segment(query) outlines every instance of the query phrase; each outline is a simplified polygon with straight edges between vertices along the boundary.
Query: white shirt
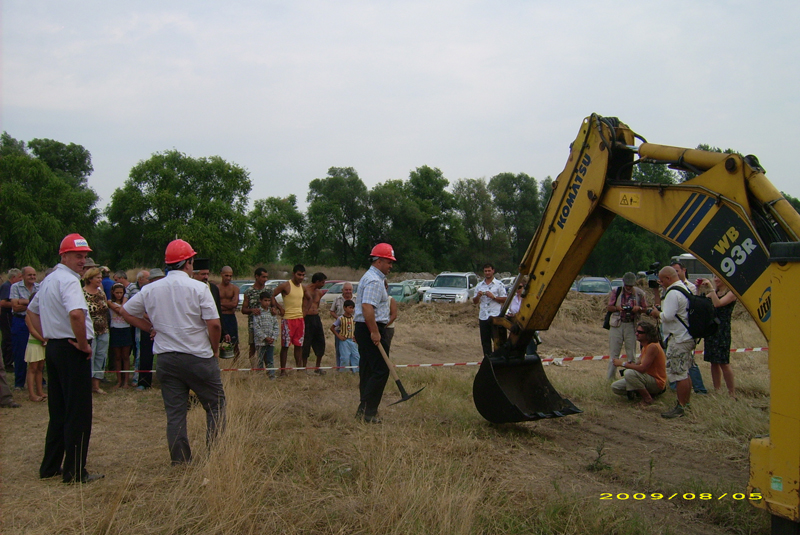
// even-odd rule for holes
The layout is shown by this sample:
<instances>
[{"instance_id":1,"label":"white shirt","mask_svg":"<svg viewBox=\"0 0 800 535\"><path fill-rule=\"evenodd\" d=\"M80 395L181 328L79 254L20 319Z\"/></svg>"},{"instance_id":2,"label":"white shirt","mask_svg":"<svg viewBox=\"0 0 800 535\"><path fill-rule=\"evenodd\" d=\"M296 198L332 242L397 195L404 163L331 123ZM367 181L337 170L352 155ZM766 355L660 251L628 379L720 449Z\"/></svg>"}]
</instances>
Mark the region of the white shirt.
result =
<instances>
[{"instance_id":1,"label":"white shirt","mask_svg":"<svg viewBox=\"0 0 800 535\"><path fill-rule=\"evenodd\" d=\"M689 281L690 280L681 281L683 282L683 283L691 293L696 295L697 294L697 290L696 285Z\"/></svg>"},{"instance_id":2,"label":"white shirt","mask_svg":"<svg viewBox=\"0 0 800 535\"><path fill-rule=\"evenodd\" d=\"M497 316L499 315L503 305L483 294L480 298L479 320L487 320L492 316ZM476 294L480 292L490 292L496 297L506 297L506 291L504 285L494 277L491 282L487 284L484 278L475 288Z\"/></svg>"},{"instance_id":3,"label":"white shirt","mask_svg":"<svg viewBox=\"0 0 800 535\"><path fill-rule=\"evenodd\" d=\"M521 306L522 300L522 296L518 294L515 294L507 311L509 315L516 315L519 311Z\"/></svg>"},{"instance_id":4,"label":"white shirt","mask_svg":"<svg viewBox=\"0 0 800 535\"><path fill-rule=\"evenodd\" d=\"M122 307L132 315L140 318L147 314L156 332L153 349L154 353L176 352L189 354L202 358L209 358L213 357L206 321L219 318L215 303L208 286L189 277L185 271L169 271L165 278L146 285Z\"/></svg>"},{"instance_id":5,"label":"white shirt","mask_svg":"<svg viewBox=\"0 0 800 535\"><path fill-rule=\"evenodd\" d=\"M670 341L679 342L689 341L693 340L687 329L677 318L680 317L688 326L688 300L678 289L669 291L670 288L678 287L685 290L686 288L682 282L678 280L667 288L667 292L662 303L662 308L660 316L662 323L662 330L665 341L671 335Z\"/></svg>"},{"instance_id":6,"label":"white shirt","mask_svg":"<svg viewBox=\"0 0 800 535\"><path fill-rule=\"evenodd\" d=\"M70 323L69 314L72 310L80 309L85 311L86 336L89 341L94 338L93 325L80 283L80 275L59 262L53 272L42 281L38 291L29 305L28 310L40 316L43 337L47 339L75 339L75 334Z\"/></svg>"}]
</instances>

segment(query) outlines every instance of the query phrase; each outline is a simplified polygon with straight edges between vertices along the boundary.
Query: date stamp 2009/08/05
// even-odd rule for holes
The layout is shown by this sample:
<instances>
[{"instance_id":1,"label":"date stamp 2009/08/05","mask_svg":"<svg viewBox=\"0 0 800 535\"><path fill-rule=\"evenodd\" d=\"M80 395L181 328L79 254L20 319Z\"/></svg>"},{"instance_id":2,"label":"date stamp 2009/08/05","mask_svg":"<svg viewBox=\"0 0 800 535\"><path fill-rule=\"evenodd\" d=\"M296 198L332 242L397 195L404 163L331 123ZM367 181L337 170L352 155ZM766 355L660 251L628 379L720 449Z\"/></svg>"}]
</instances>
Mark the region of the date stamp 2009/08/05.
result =
<instances>
[{"instance_id":1,"label":"date stamp 2009/08/05","mask_svg":"<svg viewBox=\"0 0 800 535\"><path fill-rule=\"evenodd\" d=\"M745 493L723 493L719 494L711 493L674 493L668 494L655 492L653 493L616 493L600 493L600 500L687 500L719 500L730 499L739 501L744 500L758 501L763 499L762 494L757 492Z\"/></svg>"}]
</instances>

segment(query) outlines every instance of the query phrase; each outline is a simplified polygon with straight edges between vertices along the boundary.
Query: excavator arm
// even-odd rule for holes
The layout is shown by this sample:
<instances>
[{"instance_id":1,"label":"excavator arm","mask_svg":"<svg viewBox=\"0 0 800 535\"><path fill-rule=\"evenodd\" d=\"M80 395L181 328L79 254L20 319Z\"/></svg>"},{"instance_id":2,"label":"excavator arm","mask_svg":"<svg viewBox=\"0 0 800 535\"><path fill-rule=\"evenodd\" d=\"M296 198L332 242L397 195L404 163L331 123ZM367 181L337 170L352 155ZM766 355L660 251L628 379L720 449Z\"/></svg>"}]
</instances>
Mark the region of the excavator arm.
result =
<instances>
[{"instance_id":1,"label":"excavator arm","mask_svg":"<svg viewBox=\"0 0 800 535\"><path fill-rule=\"evenodd\" d=\"M516 285L523 284L521 311L510 319L505 316L513 291L495 322L495 352L483 361L474 381L473 394L477 410L488 420L497 423L527 421L568 415L581 411L551 387L537 355L527 355L525 350L536 330L547 330L578 273L614 217L618 215L690 252L725 282L745 307L770 343L771 395L771 436L752 440L751 451L751 490L762 492L766 498L759 504L781 519L800 522L800 412L795 383L800 374L800 361L794 354L796 343L789 334L797 319L797 300L800 296L800 216L767 178L755 157L649 144L617 119L594 115L585 119L571 148L565 168L555 182L540 224L520 264ZM633 166L643 162L662 164L698 175L680 184L657 184L632 181Z\"/></svg>"}]
</instances>

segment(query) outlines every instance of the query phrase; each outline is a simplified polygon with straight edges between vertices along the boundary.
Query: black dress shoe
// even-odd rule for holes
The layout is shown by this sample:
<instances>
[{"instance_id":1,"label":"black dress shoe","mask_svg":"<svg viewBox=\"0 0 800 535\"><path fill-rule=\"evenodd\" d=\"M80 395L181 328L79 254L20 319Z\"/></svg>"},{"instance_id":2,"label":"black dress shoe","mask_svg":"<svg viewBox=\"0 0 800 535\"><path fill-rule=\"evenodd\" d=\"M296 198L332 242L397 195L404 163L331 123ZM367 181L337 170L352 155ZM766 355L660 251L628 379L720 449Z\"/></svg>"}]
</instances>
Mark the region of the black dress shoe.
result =
<instances>
[{"instance_id":1,"label":"black dress shoe","mask_svg":"<svg viewBox=\"0 0 800 535\"><path fill-rule=\"evenodd\" d=\"M378 424L382 423L382 420L376 416L367 416L364 418L364 422L367 423Z\"/></svg>"}]
</instances>

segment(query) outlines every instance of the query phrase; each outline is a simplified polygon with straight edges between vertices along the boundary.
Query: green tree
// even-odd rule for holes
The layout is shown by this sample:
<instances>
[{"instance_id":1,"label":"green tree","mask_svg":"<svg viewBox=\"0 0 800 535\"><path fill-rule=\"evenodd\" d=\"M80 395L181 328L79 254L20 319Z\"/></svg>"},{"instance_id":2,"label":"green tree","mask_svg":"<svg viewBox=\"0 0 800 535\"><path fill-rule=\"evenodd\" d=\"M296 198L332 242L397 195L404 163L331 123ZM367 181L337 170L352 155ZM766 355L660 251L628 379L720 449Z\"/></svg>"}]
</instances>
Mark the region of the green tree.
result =
<instances>
[{"instance_id":1,"label":"green tree","mask_svg":"<svg viewBox=\"0 0 800 535\"><path fill-rule=\"evenodd\" d=\"M542 182L539 191L539 204L542 215L546 208L552 194L552 185L553 181L551 176L548 175Z\"/></svg>"},{"instance_id":2,"label":"green tree","mask_svg":"<svg viewBox=\"0 0 800 535\"><path fill-rule=\"evenodd\" d=\"M524 173L501 173L491 178L488 185L493 197L494 203L501 217L501 224L508 241L511 252L511 260L515 267L523 257L541 219L540 196L536 180Z\"/></svg>"},{"instance_id":3,"label":"green tree","mask_svg":"<svg viewBox=\"0 0 800 535\"><path fill-rule=\"evenodd\" d=\"M0 196L3 200L4 208L0 213L0 264L4 267L29 265L40 266L52 265L58 260L57 249L62 238L68 233L78 232L88 237L98 218L98 211L95 206L98 200L96 193L86 185L85 176L70 175L68 170L50 167L53 161L41 159L29 153L24 143L13 138L4 132L0 138ZM84 155L85 161L91 169L91 156L84 148L76 145Z\"/></svg>"},{"instance_id":4,"label":"green tree","mask_svg":"<svg viewBox=\"0 0 800 535\"><path fill-rule=\"evenodd\" d=\"M376 185L369 193L369 215L365 223L361 250L366 252L374 243L384 241L392 244L398 257L398 271L434 271L444 269L470 268L467 252L467 241L463 226L455 211L455 200L453 194L445 190L449 183L439 169L423 166L411 172L408 181L392 180Z\"/></svg>"},{"instance_id":5,"label":"green tree","mask_svg":"<svg viewBox=\"0 0 800 535\"><path fill-rule=\"evenodd\" d=\"M295 195L290 195L285 198L272 197L256 200L253 209L249 214L248 219L254 238L254 243L250 252L251 264L259 264L277 261L285 245L294 236L303 232L305 220L303 214L297 209L297 200Z\"/></svg>"},{"instance_id":6,"label":"green tree","mask_svg":"<svg viewBox=\"0 0 800 535\"><path fill-rule=\"evenodd\" d=\"M455 200L456 212L460 215L463 227L468 241L466 254L472 266L490 260L498 264L509 257L508 241L499 236L497 232L501 224L499 215L494 204L485 179L460 179L453 185L453 192Z\"/></svg>"},{"instance_id":7,"label":"green tree","mask_svg":"<svg viewBox=\"0 0 800 535\"><path fill-rule=\"evenodd\" d=\"M85 186L88 178L93 171L90 152L83 147L74 143L66 144L48 139L34 139L29 142L28 146L33 154L48 165L53 171L69 180L74 181L76 186Z\"/></svg>"},{"instance_id":8,"label":"green tree","mask_svg":"<svg viewBox=\"0 0 800 535\"><path fill-rule=\"evenodd\" d=\"M197 158L172 150L156 154L133 167L124 185L113 193L106 213L112 228L112 257L116 266L123 267L163 265L165 247L172 239L181 238L189 241L200 256L211 258L215 269L225 264L230 265L236 272L245 269L246 259L242 252L249 241L246 207L251 186L248 171L217 156Z\"/></svg>"},{"instance_id":9,"label":"green tree","mask_svg":"<svg viewBox=\"0 0 800 535\"><path fill-rule=\"evenodd\" d=\"M331 167L328 171L328 177L312 180L309 185L307 217L308 224L307 228L309 245L308 261L354 267L358 265L356 255L360 234L366 214L367 188L352 167L343 168Z\"/></svg>"}]
</instances>

